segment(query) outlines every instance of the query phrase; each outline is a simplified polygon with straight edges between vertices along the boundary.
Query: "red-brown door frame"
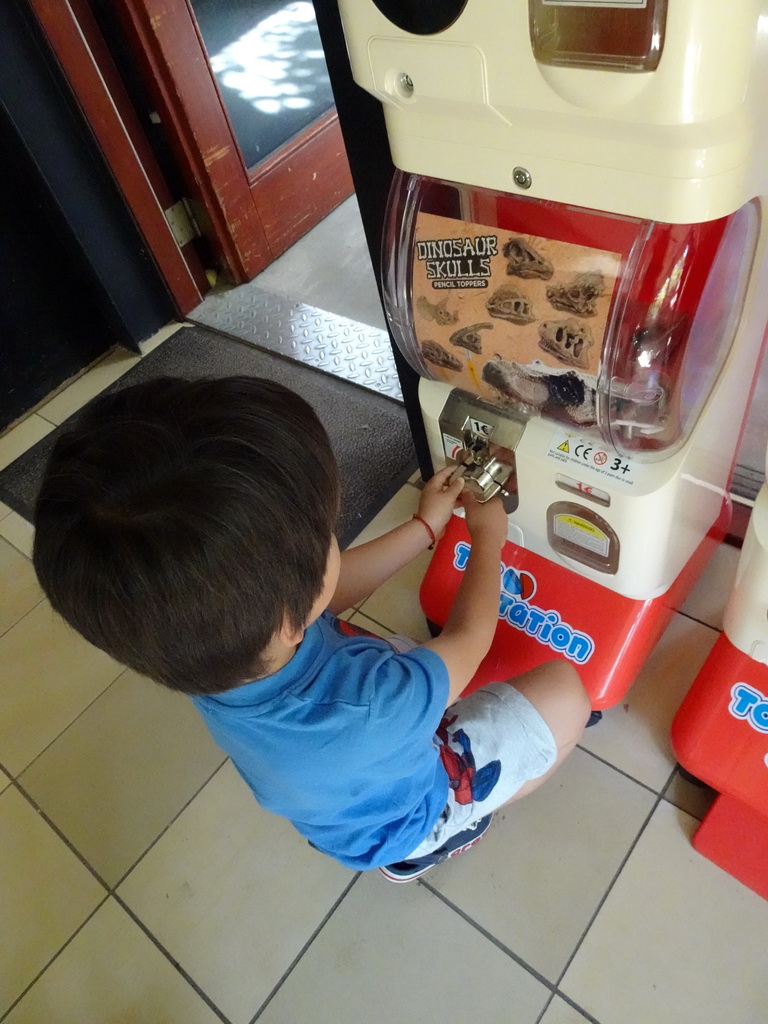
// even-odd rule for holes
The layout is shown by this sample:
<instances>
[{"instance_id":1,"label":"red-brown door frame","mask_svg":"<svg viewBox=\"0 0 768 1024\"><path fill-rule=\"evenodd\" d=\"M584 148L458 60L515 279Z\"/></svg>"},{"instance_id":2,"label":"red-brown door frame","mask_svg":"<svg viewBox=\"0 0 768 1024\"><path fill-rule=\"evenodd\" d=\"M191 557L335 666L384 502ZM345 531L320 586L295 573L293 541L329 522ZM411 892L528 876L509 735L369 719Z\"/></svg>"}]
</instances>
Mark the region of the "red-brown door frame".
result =
<instances>
[{"instance_id":1,"label":"red-brown door frame","mask_svg":"<svg viewBox=\"0 0 768 1024\"><path fill-rule=\"evenodd\" d=\"M236 281L248 281L354 190L336 113L332 111L250 171L244 163L189 0L114 0L115 8L143 73L192 197L200 203L209 221L207 238Z\"/></svg>"},{"instance_id":2,"label":"red-brown door frame","mask_svg":"<svg viewBox=\"0 0 768 1024\"><path fill-rule=\"evenodd\" d=\"M208 287L204 270L192 245L179 246L171 231L164 212L178 197L171 196L161 171L152 153L99 29L85 0L27 0L37 19L88 122L180 312L185 314L198 305Z\"/></svg>"}]
</instances>

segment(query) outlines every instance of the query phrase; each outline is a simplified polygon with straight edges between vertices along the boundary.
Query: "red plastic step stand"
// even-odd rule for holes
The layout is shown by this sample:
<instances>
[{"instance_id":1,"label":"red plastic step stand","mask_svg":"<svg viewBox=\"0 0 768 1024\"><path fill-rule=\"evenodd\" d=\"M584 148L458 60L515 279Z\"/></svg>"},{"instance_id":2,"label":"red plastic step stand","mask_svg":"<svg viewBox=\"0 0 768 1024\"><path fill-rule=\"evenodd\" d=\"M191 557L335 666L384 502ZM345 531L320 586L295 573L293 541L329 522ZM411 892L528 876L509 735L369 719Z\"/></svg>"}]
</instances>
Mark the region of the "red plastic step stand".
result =
<instances>
[{"instance_id":1,"label":"red plastic step stand","mask_svg":"<svg viewBox=\"0 0 768 1024\"><path fill-rule=\"evenodd\" d=\"M734 646L724 632L721 634L673 720L671 732L672 745L679 762L685 769L718 792L718 796L692 840L695 849L762 897L768 899L768 735L763 722L768 696L768 668ZM743 689L748 697L738 696Z\"/></svg>"},{"instance_id":2,"label":"red plastic step stand","mask_svg":"<svg viewBox=\"0 0 768 1024\"><path fill-rule=\"evenodd\" d=\"M664 630L705 566L730 520L730 503L725 503L721 517L665 594L653 599L636 600L625 597L556 563L507 541L501 552L501 562L514 570L525 589L519 598L539 613L557 612L561 626L587 637L595 647L585 662L573 661L596 711L620 704ZM463 695L489 682L509 679L554 658L568 657L526 630L524 623L513 624L500 617L491 648ZM472 545L463 517L453 516L435 551L420 590L421 607L428 620L441 628L446 622L464 571L456 566L458 548Z\"/></svg>"},{"instance_id":3,"label":"red plastic step stand","mask_svg":"<svg viewBox=\"0 0 768 1024\"><path fill-rule=\"evenodd\" d=\"M768 819L749 806L726 794L720 794L693 837L693 846L700 853L763 898L768 900Z\"/></svg>"}]
</instances>

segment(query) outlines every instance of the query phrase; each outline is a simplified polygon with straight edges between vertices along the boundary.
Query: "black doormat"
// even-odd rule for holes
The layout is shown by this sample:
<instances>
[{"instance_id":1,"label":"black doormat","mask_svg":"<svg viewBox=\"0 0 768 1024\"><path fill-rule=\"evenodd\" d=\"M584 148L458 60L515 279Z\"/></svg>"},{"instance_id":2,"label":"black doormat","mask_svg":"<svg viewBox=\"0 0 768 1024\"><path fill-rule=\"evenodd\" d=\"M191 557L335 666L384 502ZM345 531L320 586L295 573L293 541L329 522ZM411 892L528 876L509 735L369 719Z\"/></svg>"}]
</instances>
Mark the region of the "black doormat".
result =
<instances>
[{"instance_id":1,"label":"black doormat","mask_svg":"<svg viewBox=\"0 0 768 1024\"><path fill-rule=\"evenodd\" d=\"M183 327L105 391L110 392L159 376L175 376L188 379L242 375L266 377L295 390L312 405L329 434L340 467L342 483L342 505L339 532L340 547L347 546L416 470L416 461L405 410L398 402L298 362L255 348L202 327ZM28 520L33 521L34 506L47 459L58 434L66 427L64 423L0 473L0 499Z\"/></svg>"}]
</instances>

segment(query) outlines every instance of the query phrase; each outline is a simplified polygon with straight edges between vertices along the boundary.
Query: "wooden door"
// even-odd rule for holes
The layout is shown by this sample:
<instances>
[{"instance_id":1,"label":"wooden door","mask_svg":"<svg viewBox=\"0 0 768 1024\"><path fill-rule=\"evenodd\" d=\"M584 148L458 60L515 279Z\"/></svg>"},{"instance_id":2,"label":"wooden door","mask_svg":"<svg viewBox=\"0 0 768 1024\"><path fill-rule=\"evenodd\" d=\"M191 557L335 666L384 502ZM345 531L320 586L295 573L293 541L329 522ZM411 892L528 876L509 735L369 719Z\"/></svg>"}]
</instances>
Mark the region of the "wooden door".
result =
<instances>
[{"instance_id":1,"label":"wooden door","mask_svg":"<svg viewBox=\"0 0 768 1024\"><path fill-rule=\"evenodd\" d=\"M174 196L152 151L117 68L87 0L25 0L33 13L90 128L178 309L183 315L195 307L209 287L204 269L193 241L176 238L166 214L180 196Z\"/></svg>"},{"instance_id":2,"label":"wooden door","mask_svg":"<svg viewBox=\"0 0 768 1024\"><path fill-rule=\"evenodd\" d=\"M213 70L195 14L195 0L113 0L116 9L193 200L202 211L202 227L217 256L237 283L251 279L352 193L353 185L334 107L277 150L250 167L244 157Z\"/></svg>"}]
</instances>

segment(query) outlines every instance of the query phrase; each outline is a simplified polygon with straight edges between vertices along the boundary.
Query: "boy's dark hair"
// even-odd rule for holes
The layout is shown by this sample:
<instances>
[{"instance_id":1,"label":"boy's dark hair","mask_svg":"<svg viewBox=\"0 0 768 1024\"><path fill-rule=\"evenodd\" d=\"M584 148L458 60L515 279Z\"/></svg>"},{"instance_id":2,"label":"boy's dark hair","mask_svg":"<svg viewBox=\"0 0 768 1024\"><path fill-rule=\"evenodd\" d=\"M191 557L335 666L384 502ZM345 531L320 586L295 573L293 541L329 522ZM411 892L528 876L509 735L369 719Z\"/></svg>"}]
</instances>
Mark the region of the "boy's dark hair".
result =
<instances>
[{"instance_id":1,"label":"boy's dark hair","mask_svg":"<svg viewBox=\"0 0 768 1024\"><path fill-rule=\"evenodd\" d=\"M122 663L176 690L197 694L221 692L268 672L261 653L286 620L297 629L304 626L322 587L338 511L339 475L327 434L311 407L295 393L267 379L235 377L192 381L160 378L101 397L90 404L56 443L47 467L36 508L34 563L38 578L55 609L86 639Z\"/></svg>"}]
</instances>

